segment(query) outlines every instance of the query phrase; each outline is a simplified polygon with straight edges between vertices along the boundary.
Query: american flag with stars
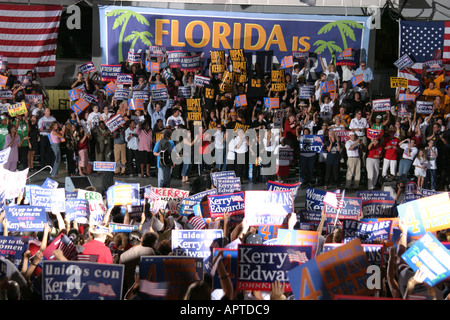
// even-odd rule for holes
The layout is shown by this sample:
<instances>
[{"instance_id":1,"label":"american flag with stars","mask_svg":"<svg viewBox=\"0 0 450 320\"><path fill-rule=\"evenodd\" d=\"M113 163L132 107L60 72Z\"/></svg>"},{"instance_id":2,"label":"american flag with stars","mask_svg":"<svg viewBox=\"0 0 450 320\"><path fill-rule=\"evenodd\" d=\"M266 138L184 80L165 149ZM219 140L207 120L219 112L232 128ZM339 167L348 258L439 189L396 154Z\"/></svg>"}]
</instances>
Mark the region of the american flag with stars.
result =
<instances>
[{"instance_id":1,"label":"american flag with stars","mask_svg":"<svg viewBox=\"0 0 450 320\"><path fill-rule=\"evenodd\" d=\"M305 252L301 252L297 250L294 250L291 249L287 250L289 262L292 263L292 262L296 262L300 264L305 263L310 260L307 257Z\"/></svg>"},{"instance_id":2,"label":"american flag with stars","mask_svg":"<svg viewBox=\"0 0 450 320\"><path fill-rule=\"evenodd\" d=\"M446 71L445 77L447 82L450 78L450 21L400 21L400 25L399 36L400 40L399 47L399 57L407 54L415 63L409 68L421 75L423 64L427 61L434 60L436 51L441 49L442 55L442 61ZM408 79L408 86L412 92L419 92L419 87L420 83L418 78L404 70L399 70L398 76L403 77Z\"/></svg>"},{"instance_id":3,"label":"american flag with stars","mask_svg":"<svg viewBox=\"0 0 450 320\"><path fill-rule=\"evenodd\" d=\"M167 295L168 287L168 283L166 282L153 282L145 279L141 279L139 282L139 291L148 295L155 297L164 297Z\"/></svg>"},{"instance_id":4,"label":"american flag with stars","mask_svg":"<svg viewBox=\"0 0 450 320\"><path fill-rule=\"evenodd\" d=\"M109 285L103 283L99 283L97 284L90 284L88 285L89 293L92 294L98 294L101 296L115 297L116 295L113 289L112 290L112 285L109 284Z\"/></svg>"}]
</instances>

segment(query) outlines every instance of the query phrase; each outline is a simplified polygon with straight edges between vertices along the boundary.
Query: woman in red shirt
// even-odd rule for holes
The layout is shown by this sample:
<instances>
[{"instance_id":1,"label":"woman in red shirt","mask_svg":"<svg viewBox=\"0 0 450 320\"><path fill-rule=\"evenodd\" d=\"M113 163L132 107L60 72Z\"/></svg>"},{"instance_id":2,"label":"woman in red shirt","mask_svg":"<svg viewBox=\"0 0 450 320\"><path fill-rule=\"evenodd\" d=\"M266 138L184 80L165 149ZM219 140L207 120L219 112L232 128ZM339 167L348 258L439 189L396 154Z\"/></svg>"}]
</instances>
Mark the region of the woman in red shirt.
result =
<instances>
[{"instance_id":1,"label":"woman in red shirt","mask_svg":"<svg viewBox=\"0 0 450 320\"><path fill-rule=\"evenodd\" d=\"M389 136L385 139L383 143L384 155L383 162L382 177L385 178L387 174L388 169L390 169L390 173L392 176L396 176L397 162L397 150L399 147L399 139L395 136L396 130L392 125L389 131Z\"/></svg>"},{"instance_id":2,"label":"woman in red shirt","mask_svg":"<svg viewBox=\"0 0 450 320\"><path fill-rule=\"evenodd\" d=\"M90 137L90 135L85 133L83 126L78 126L76 131L75 136L77 143L77 148L76 148L78 156L78 172L80 176L84 176L86 172L85 173L85 169L88 165L89 158L88 155L88 145Z\"/></svg>"},{"instance_id":3,"label":"woman in red shirt","mask_svg":"<svg viewBox=\"0 0 450 320\"><path fill-rule=\"evenodd\" d=\"M366 160L366 166L368 181L368 190L370 191L374 190L378 179L380 168L380 159L383 153L383 149L380 144L379 139L372 139L368 147L368 156Z\"/></svg>"}]
</instances>

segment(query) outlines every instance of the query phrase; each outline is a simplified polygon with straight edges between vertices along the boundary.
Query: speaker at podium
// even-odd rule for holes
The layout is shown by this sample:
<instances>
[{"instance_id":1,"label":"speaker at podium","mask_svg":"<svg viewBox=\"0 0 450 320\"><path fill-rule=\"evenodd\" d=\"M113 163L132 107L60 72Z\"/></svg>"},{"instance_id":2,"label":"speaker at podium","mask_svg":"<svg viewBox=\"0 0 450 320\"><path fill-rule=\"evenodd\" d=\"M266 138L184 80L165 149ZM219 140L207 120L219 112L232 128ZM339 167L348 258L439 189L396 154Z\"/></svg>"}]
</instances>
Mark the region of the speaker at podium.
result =
<instances>
[{"instance_id":1,"label":"speaker at podium","mask_svg":"<svg viewBox=\"0 0 450 320\"><path fill-rule=\"evenodd\" d=\"M88 176L71 176L69 177L65 177L65 188L66 192L71 192L75 189L85 189L90 186L92 186L92 184Z\"/></svg>"}]
</instances>

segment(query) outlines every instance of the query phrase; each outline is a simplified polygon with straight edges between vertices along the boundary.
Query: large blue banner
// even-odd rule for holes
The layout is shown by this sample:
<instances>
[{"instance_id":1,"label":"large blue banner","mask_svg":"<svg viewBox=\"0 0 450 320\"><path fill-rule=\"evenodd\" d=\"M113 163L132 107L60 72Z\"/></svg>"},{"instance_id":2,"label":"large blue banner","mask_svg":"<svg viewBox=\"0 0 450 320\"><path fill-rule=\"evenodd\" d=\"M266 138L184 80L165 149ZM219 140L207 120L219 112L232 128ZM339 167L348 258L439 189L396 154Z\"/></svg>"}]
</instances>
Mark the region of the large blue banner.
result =
<instances>
[{"instance_id":1,"label":"large blue banner","mask_svg":"<svg viewBox=\"0 0 450 320\"><path fill-rule=\"evenodd\" d=\"M23 253L28 249L28 237L20 237L4 236L0 236L0 256L13 262L16 267L19 268L23 257Z\"/></svg>"},{"instance_id":2,"label":"large blue banner","mask_svg":"<svg viewBox=\"0 0 450 320\"><path fill-rule=\"evenodd\" d=\"M163 9L155 8L116 6L100 6L99 11L102 54L102 64L115 64L126 60L127 53L130 49L139 50L145 50L154 45L166 47L168 51L173 50L183 50L194 53L234 49L243 49L247 51L273 51L275 63L281 62L282 58L288 55L292 55L292 51L309 52L322 52L322 56L331 61L331 51L336 56L347 48L355 49L357 58L366 59L369 46L370 29L368 27L371 17L267 14L243 12L203 11ZM321 63L314 62L312 72L321 72Z\"/></svg>"},{"instance_id":3,"label":"large blue banner","mask_svg":"<svg viewBox=\"0 0 450 320\"><path fill-rule=\"evenodd\" d=\"M323 190L311 188L307 188L306 190L305 201L305 206L306 210L317 211L322 211L322 210L324 206L323 199L327 192Z\"/></svg>"},{"instance_id":4,"label":"large blue banner","mask_svg":"<svg viewBox=\"0 0 450 320\"><path fill-rule=\"evenodd\" d=\"M39 231L43 231L46 223L47 223L47 215L44 207L37 206L18 205L16 206L5 206L5 217L8 222L8 232L24 232Z\"/></svg>"},{"instance_id":5,"label":"large blue banner","mask_svg":"<svg viewBox=\"0 0 450 320\"><path fill-rule=\"evenodd\" d=\"M395 201L391 196L390 192L386 191L356 191L356 197L360 197L362 200L362 206L363 216L366 218L384 218L393 217L397 216L397 212L393 207Z\"/></svg>"},{"instance_id":6,"label":"large blue banner","mask_svg":"<svg viewBox=\"0 0 450 320\"><path fill-rule=\"evenodd\" d=\"M42 300L120 300L122 296L122 284L123 280L124 266L119 264L102 264L87 262L80 262L72 261L68 262L60 261L51 261L43 260L42 281Z\"/></svg>"}]
</instances>

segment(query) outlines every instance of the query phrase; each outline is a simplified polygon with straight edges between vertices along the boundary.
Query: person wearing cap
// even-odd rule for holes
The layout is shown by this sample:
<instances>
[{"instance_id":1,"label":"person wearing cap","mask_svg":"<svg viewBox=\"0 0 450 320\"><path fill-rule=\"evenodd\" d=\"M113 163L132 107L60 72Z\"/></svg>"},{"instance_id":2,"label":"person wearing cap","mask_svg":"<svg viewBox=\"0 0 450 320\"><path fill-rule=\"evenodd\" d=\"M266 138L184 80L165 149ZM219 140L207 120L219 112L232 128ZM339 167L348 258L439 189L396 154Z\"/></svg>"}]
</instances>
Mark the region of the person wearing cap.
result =
<instances>
[{"instance_id":1,"label":"person wearing cap","mask_svg":"<svg viewBox=\"0 0 450 320\"><path fill-rule=\"evenodd\" d=\"M391 176L396 176L397 162L397 152L399 145L399 139L395 135L396 129L391 125L388 132L388 137L384 139L383 145L384 155L383 160L382 177L386 179L387 172L389 168Z\"/></svg>"},{"instance_id":2,"label":"person wearing cap","mask_svg":"<svg viewBox=\"0 0 450 320\"><path fill-rule=\"evenodd\" d=\"M373 112L373 108L369 117L369 121L370 127L371 129L380 130L380 131L384 129L384 128L390 121L390 112L388 111L386 111L387 117L385 121L381 121L383 120L383 116L379 114L375 117L375 122L372 121L374 110Z\"/></svg>"},{"instance_id":3,"label":"person wearing cap","mask_svg":"<svg viewBox=\"0 0 450 320\"><path fill-rule=\"evenodd\" d=\"M354 176L354 190L359 188L361 169L360 151L362 140L356 136L355 132L350 131L349 136L350 139L345 143L347 154L347 164L346 183L345 188L349 189L351 185Z\"/></svg>"},{"instance_id":4,"label":"person wearing cap","mask_svg":"<svg viewBox=\"0 0 450 320\"><path fill-rule=\"evenodd\" d=\"M113 263L113 259L110 248L105 245L105 240L106 242L108 236L112 238L112 236L109 231L108 227L97 225L93 225L95 226L90 227L89 231L92 235L92 239L82 245L82 255L92 255L97 256L97 263L111 264Z\"/></svg>"},{"instance_id":5,"label":"person wearing cap","mask_svg":"<svg viewBox=\"0 0 450 320\"><path fill-rule=\"evenodd\" d=\"M8 117L4 115L1 115L0 118L1 119L0 124L0 150L3 150L5 145L5 139L8 134Z\"/></svg>"}]
</instances>

